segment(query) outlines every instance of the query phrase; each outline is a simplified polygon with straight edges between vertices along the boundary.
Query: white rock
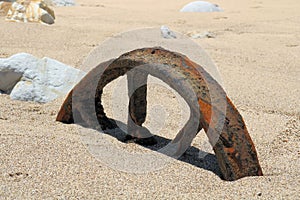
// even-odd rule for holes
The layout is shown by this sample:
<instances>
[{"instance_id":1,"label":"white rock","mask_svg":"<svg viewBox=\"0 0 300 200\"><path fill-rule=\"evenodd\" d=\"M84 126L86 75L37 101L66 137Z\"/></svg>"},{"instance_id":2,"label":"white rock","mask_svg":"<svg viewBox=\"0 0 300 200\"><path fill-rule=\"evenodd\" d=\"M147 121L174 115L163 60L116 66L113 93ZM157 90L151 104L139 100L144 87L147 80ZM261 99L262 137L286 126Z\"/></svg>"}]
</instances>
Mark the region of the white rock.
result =
<instances>
[{"instance_id":1,"label":"white rock","mask_svg":"<svg viewBox=\"0 0 300 200\"><path fill-rule=\"evenodd\" d=\"M160 28L162 36L167 39L176 38L176 34L172 31L166 26L162 25L164 26L160 26L162 27Z\"/></svg>"},{"instance_id":2,"label":"white rock","mask_svg":"<svg viewBox=\"0 0 300 200\"><path fill-rule=\"evenodd\" d=\"M210 3L211 2L199 1L194 1L184 6L180 11L181 12L219 12L223 11L218 5Z\"/></svg>"},{"instance_id":3,"label":"white rock","mask_svg":"<svg viewBox=\"0 0 300 200\"><path fill-rule=\"evenodd\" d=\"M74 6L75 5L75 1L73 0L52 0L52 3L57 6Z\"/></svg>"},{"instance_id":4,"label":"white rock","mask_svg":"<svg viewBox=\"0 0 300 200\"><path fill-rule=\"evenodd\" d=\"M9 94L12 99L45 103L67 94L73 87L77 83L78 83L85 74L85 72L74 68L52 59L46 57L41 59L39 59L29 54L24 53L20 53L5 59L0 59L0 90L1 90Z\"/></svg>"}]
</instances>

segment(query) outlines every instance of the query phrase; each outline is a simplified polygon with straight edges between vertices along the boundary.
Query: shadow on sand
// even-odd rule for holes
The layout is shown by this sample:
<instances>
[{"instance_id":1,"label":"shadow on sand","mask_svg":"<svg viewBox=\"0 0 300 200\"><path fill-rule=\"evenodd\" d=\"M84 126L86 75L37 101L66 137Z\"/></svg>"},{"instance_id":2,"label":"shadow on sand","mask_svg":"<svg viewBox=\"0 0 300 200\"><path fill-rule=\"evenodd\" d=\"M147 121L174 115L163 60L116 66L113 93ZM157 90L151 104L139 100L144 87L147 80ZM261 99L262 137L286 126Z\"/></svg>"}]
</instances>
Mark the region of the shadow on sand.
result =
<instances>
[{"instance_id":1,"label":"shadow on sand","mask_svg":"<svg viewBox=\"0 0 300 200\"><path fill-rule=\"evenodd\" d=\"M212 172L218 176L222 179L222 175L220 169L218 165L217 160L215 155L207 152L205 152L193 146L190 146L182 156L177 159L181 161L192 165ZM144 147L153 151L157 151L168 144L168 143L172 141L172 140L159 136L155 135L152 134L157 143L153 145L142 144L136 143L136 144ZM104 130L106 131L101 130L101 132L109 135L115 138L119 141L124 143L133 142L129 140L126 140L126 139L128 135L125 132L118 128L118 131L110 130ZM118 126L124 128L122 129L126 131L127 125L122 122L113 120L114 121L118 124ZM204 157L199 157L199 155L204 155Z\"/></svg>"}]
</instances>

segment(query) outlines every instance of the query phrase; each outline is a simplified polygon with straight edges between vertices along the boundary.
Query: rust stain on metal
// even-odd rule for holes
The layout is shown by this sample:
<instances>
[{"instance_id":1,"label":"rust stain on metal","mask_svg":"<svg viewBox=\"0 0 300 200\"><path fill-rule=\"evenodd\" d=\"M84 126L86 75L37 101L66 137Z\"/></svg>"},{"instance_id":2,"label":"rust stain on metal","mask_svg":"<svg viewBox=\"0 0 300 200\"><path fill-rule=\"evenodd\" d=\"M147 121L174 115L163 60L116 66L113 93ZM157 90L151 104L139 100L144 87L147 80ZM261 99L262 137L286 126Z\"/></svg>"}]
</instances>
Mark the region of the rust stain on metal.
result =
<instances>
[{"instance_id":1,"label":"rust stain on metal","mask_svg":"<svg viewBox=\"0 0 300 200\"><path fill-rule=\"evenodd\" d=\"M128 127L133 127L130 136L139 138L142 129L137 130L136 127L141 127L146 117L146 107L147 103L146 98L147 87L146 86L148 74L158 77L168 84L180 94L187 102L191 110L191 116L185 127L181 130L173 141L180 141L179 146L183 146L187 141L190 142L197 133L203 128L207 134L217 158L220 169L224 179L229 181L238 179L247 176L259 176L263 175L257 156L256 150L247 129L243 119L220 85L200 66L190 60L184 55L166 50L159 47L139 49L123 54L118 58L110 61L103 65L95 68L69 93L58 114L57 120L66 123L74 123L73 112L81 110L80 107L90 108L91 111L96 111L96 117L98 122L103 130L114 128L116 125L112 120L106 117L101 101L101 97L104 87L110 82L128 72L128 85L135 86L141 84L146 84L128 93L130 94ZM97 82L96 89L93 94L94 100L94 105L86 105L87 97L92 95L85 94L86 89L92 87L90 83ZM93 120L88 112L86 113L80 113L85 126L90 126ZM193 126L192 118L196 116L199 123L196 133L188 133L189 127ZM73 107L72 98L74 89L80 90L80 94L75 97L81 102ZM130 75L130 70L142 65L148 65L139 75L134 72ZM218 136L218 119L223 116L225 120ZM212 93L217 98L216 102L212 102ZM221 101L223 97L225 109L222 109ZM196 100L191 94L190 90L196 94ZM107 69L104 71L100 71L103 66ZM199 117L196 113L200 113Z\"/></svg>"}]
</instances>

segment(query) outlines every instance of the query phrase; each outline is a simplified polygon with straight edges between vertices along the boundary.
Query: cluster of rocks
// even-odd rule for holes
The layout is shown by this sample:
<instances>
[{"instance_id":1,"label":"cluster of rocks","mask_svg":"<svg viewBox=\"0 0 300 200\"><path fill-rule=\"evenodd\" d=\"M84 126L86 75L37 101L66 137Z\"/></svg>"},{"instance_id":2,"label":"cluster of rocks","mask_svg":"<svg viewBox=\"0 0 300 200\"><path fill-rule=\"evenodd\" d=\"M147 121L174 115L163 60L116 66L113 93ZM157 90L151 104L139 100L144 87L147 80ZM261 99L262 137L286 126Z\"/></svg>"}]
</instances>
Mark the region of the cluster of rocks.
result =
<instances>
[{"instance_id":1,"label":"cluster of rocks","mask_svg":"<svg viewBox=\"0 0 300 200\"><path fill-rule=\"evenodd\" d=\"M53 24L55 19L55 15L53 9L50 7L55 6L71 6L76 4L73 0L6 0L4 1L0 1L0 13L1 15L5 15L7 21L20 22L38 22L46 24Z\"/></svg>"},{"instance_id":2,"label":"cluster of rocks","mask_svg":"<svg viewBox=\"0 0 300 200\"><path fill-rule=\"evenodd\" d=\"M20 22L38 22L48 24L53 24L55 19L55 17L53 9L51 9L49 5L42 0L17 0L13 2L7 2L1 1L0 4L0 10L2 10L1 14L6 15L6 19L7 21Z\"/></svg>"},{"instance_id":3,"label":"cluster of rocks","mask_svg":"<svg viewBox=\"0 0 300 200\"><path fill-rule=\"evenodd\" d=\"M1 93L9 94L11 98L16 100L31 101L45 103L67 94L73 87L85 74L84 72L50 58L45 57L40 59L26 53L19 53L21 54L16 54L8 58L0 59L0 89Z\"/></svg>"},{"instance_id":4,"label":"cluster of rocks","mask_svg":"<svg viewBox=\"0 0 300 200\"><path fill-rule=\"evenodd\" d=\"M28 101L43 102L43 103L48 102L68 93L71 88L85 75L85 72L79 70L52 59L46 57L41 59L35 57L29 54L21 53L12 56L9 58L0 59L0 94L4 93L9 94L12 99ZM72 0L6 0L4 1L0 1L0 14L6 15L6 20L22 22L39 22L49 24L54 24L55 15L53 10L49 6L72 6L76 3ZM223 11L217 5L202 1L196 1L188 4L179 11L184 12L206 12ZM161 26L161 32L163 38L170 39L176 39L176 34L166 26ZM191 35L194 39L207 37L209 38L215 36L209 32L206 32L195 35Z\"/></svg>"},{"instance_id":5,"label":"cluster of rocks","mask_svg":"<svg viewBox=\"0 0 300 200\"><path fill-rule=\"evenodd\" d=\"M6 20L10 21L21 22L39 22L47 24L53 24L55 19L55 15L53 10L50 6L74 6L75 4L74 0L4 0L0 2L0 14L6 15ZM218 12L223 11L218 5L203 1L194 1L184 6L180 11L183 12ZM171 38L176 38L172 35L168 34L163 34L164 37Z\"/></svg>"},{"instance_id":6,"label":"cluster of rocks","mask_svg":"<svg viewBox=\"0 0 300 200\"><path fill-rule=\"evenodd\" d=\"M219 12L224 11L217 5L209 2L201 1L196 1L189 3L183 7L180 11L181 12ZM166 26L164 25L160 27L162 37L166 39L176 39L176 34ZM204 31L206 32L189 34L187 35L194 39L203 38L214 38L215 36L214 34L208 31Z\"/></svg>"}]
</instances>

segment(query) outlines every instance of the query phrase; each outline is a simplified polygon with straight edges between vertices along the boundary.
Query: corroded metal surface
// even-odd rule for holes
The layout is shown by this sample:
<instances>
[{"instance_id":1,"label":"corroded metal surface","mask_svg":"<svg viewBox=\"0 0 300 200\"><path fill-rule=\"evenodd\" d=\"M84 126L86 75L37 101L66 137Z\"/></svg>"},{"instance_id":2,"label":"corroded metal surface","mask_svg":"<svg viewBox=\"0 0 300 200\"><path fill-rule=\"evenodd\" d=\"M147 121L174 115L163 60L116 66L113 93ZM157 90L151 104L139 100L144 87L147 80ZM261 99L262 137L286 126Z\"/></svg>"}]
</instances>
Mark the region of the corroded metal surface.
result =
<instances>
[{"instance_id":1,"label":"corroded metal surface","mask_svg":"<svg viewBox=\"0 0 300 200\"><path fill-rule=\"evenodd\" d=\"M243 119L222 88L203 68L190 60L186 56L159 48L145 48L132 51L124 54L118 58L101 64L92 70L69 94L62 106L57 117L57 121L68 123L74 123L74 114L79 115L80 120L76 119L75 122L81 123L84 126L96 126L95 119L100 125L103 130L113 129L117 127L116 123L113 120L106 117L101 101L101 96L104 88L108 83L128 72L129 99L130 98L129 106L128 133L133 138L151 138L151 136L142 125L146 117L146 108L147 76L150 74L164 81L180 94L185 100L190 107L191 113L189 120L186 124L179 132L172 143L177 145L175 151L168 154L175 157L184 152L198 132L203 128L207 135L216 155L221 172L225 180L235 180L247 176L258 176L262 175L262 171L258 161L256 150L245 125ZM76 104L72 99L76 98ZM136 71L132 69L140 69Z\"/></svg>"}]
</instances>

